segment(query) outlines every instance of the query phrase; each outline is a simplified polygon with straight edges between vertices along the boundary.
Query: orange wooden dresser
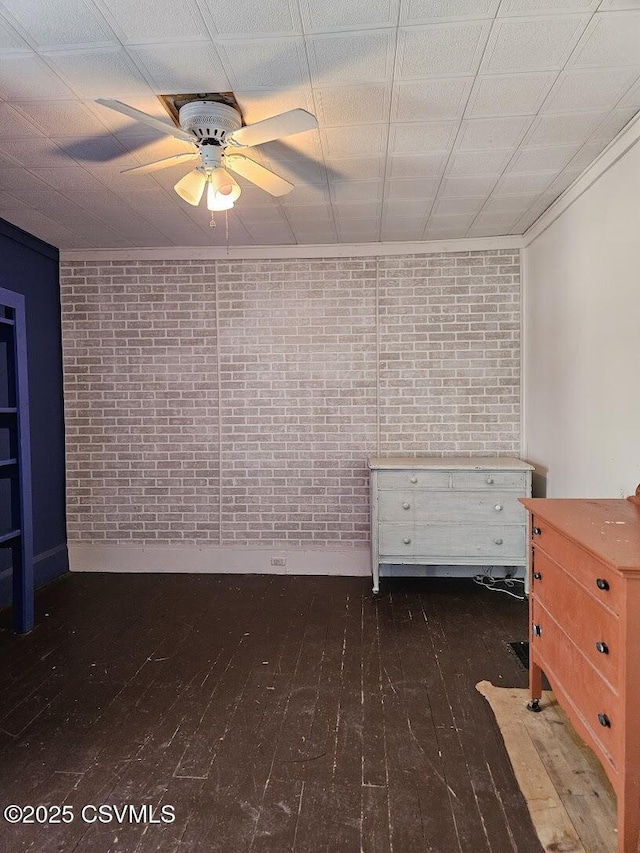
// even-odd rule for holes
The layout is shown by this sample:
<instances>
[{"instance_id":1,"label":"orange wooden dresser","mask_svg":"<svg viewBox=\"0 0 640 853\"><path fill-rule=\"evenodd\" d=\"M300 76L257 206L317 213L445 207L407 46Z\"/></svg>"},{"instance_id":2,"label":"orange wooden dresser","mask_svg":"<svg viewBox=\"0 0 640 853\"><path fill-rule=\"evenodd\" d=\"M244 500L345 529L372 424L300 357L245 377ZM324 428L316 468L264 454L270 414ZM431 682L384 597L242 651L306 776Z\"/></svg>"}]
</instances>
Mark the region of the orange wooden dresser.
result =
<instances>
[{"instance_id":1,"label":"orange wooden dresser","mask_svg":"<svg viewBox=\"0 0 640 853\"><path fill-rule=\"evenodd\" d=\"M529 563L529 600L531 631L530 654L530 710L540 710L541 672L545 673L557 699L578 733L597 754L617 794L618 853L640 853L640 485L634 497L623 499L520 499L529 512L531 545Z\"/></svg>"}]
</instances>

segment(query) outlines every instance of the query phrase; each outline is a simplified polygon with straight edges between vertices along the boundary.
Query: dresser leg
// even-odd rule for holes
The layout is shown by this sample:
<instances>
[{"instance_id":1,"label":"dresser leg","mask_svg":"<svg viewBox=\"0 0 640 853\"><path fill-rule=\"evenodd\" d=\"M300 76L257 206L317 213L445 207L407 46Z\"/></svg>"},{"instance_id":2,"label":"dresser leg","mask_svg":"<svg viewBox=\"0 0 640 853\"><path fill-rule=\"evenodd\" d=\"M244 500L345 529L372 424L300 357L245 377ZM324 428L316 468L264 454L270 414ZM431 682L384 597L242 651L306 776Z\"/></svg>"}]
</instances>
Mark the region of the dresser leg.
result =
<instances>
[{"instance_id":1,"label":"dresser leg","mask_svg":"<svg viewBox=\"0 0 640 853\"><path fill-rule=\"evenodd\" d=\"M638 853L640 849L640 783L627 780L617 793L617 817L618 839L618 853Z\"/></svg>"},{"instance_id":2,"label":"dresser leg","mask_svg":"<svg viewBox=\"0 0 640 853\"><path fill-rule=\"evenodd\" d=\"M540 702L542 690L542 672L540 667L532 661L530 656L529 669L529 686L531 699L527 706L528 710L535 712L541 711ZM530 653L531 656L531 648Z\"/></svg>"}]
</instances>

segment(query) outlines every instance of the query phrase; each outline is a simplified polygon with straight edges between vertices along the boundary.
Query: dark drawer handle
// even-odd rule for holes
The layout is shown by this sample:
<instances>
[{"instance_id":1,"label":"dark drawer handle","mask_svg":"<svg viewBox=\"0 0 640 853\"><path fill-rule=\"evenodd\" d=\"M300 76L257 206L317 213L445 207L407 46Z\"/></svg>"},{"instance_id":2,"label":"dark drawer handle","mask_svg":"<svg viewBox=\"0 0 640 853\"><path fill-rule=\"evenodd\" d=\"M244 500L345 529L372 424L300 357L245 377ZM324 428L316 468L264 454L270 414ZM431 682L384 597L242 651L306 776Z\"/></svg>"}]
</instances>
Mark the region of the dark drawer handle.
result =
<instances>
[{"instance_id":1,"label":"dark drawer handle","mask_svg":"<svg viewBox=\"0 0 640 853\"><path fill-rule=\"evenodd\" d=\"M608 645L604 642L600 642L600 641L595 643L595 646L598 652L604 654L608 654L609 650Z\"/></svg>"},{"instance_id":2,"label":"dark drawer handle","mask_svg":"<svg viewBox=\"0 0 640 853\"><path fill-rule=\"evenodd\" d=\"M532 530L533 535L540 535L541 533L541 528L537 527L533 527Z\"/></svg>"},{"instance_id":3,"label":"dark drawer handle","mask_svg":"<svg viewBox=\"0 0 640 853\"><path fill-rule=\"evenodd\" d=\"M533 576L535 580L541 580L542 578L542 573L538 571L534 571Z\"/></svg>"},{"instance_id":4,"label":"dark drawer handle","mask_svg":"<svg viewBox=\"0 0 640 853\"><path fill-rule=\"evenodd\" d=\"M541 626L535 623L532 626L532 632L533 636L541 636L542 633Z\"/></svg>"},{"instance_id":5,"label":"dark drawer handle","mask_svg":"<svg viewBox=\"0 0 640 853\"><path fill-rule=\"evenodd\" d=\"M609 584L607 580L602 578L597 578L596 583L597 587L601 590L606 591L610 589L610 588Z\"/></svg>"},{"instance_id":6,"label":"dark drawer handle","mask_svg":"<svg viewBox=\"0 0 640 853\"><path fill-rule=\"evenodd\" d=\"M600 713L596 716L598 716L598 722L599 722L601 726L610 728L611 724L610 720L607 715L603 713Z\"/></svg>"}]
</instances>

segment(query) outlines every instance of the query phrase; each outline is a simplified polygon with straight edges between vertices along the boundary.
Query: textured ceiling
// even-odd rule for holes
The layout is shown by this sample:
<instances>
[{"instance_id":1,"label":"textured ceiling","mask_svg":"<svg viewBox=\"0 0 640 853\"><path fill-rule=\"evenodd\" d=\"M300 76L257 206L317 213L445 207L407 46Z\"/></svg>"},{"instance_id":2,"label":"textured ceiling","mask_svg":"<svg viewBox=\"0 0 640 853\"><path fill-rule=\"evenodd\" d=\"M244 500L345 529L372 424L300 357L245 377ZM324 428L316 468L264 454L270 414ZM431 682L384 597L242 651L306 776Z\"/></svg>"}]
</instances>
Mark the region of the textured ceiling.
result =
<instances>
[{"instance_id":1,"label":"textured ceiling","mask_svg":"<svg viewBox=\"0 0 640 853\"><path fill-rule=\"evenodd\" d=\"M120 170L186 150L191 147L94 103L95 98L115 98L170 121L156 95L165 93L233 91L248 123L300 106L316 114L321 129L249 150L250 156L297 184L292 193L278 201L242 180L243 194L228 219L231 245L399 241L521 234L584 169L640 108L640 0L258 0L0 0L0 216L63 249L218 245L225 242L224 218L211 230L207 210L186 205L171 189L191 164L143 175L122 175Z\"/></svg>"}]
</instances>

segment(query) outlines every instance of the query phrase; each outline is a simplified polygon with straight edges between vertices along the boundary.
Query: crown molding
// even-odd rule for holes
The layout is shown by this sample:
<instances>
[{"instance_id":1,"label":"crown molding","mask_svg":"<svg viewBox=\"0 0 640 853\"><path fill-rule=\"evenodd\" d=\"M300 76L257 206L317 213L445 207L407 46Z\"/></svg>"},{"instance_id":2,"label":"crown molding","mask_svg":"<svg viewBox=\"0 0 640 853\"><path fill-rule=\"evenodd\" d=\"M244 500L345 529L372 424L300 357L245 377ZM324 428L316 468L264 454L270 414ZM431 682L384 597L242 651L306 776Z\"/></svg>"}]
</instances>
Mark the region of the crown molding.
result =
<instances>
[{"instance_id":1,"label":"crown molding","mask_svg":"<svg viewBox=\"0 0 640 853\"><path fill-rule=\"evenodd\" d=\"M593 185L600 178L640 140L640 111L618 134L600 154L544 212L527 230L521 239L525 249L542 234Z\"/></svg>"},{"instance_id":2,"label":"crown molding","mask_svg":"<svg viewBox=\"0 0 640 853\"><path fill-rule=\"evenodd\" d=\"M523 245L521 234L496 237L442 240L436 241L322 244L270 246L200 247L179 247L115 249L83 249L60 251L61 262L88 261L124 261L153 260L164 261L203 260L298 259L387 256L402 255L446 253L508 249L519 250Z\"/></svg>"}]
</instances>

